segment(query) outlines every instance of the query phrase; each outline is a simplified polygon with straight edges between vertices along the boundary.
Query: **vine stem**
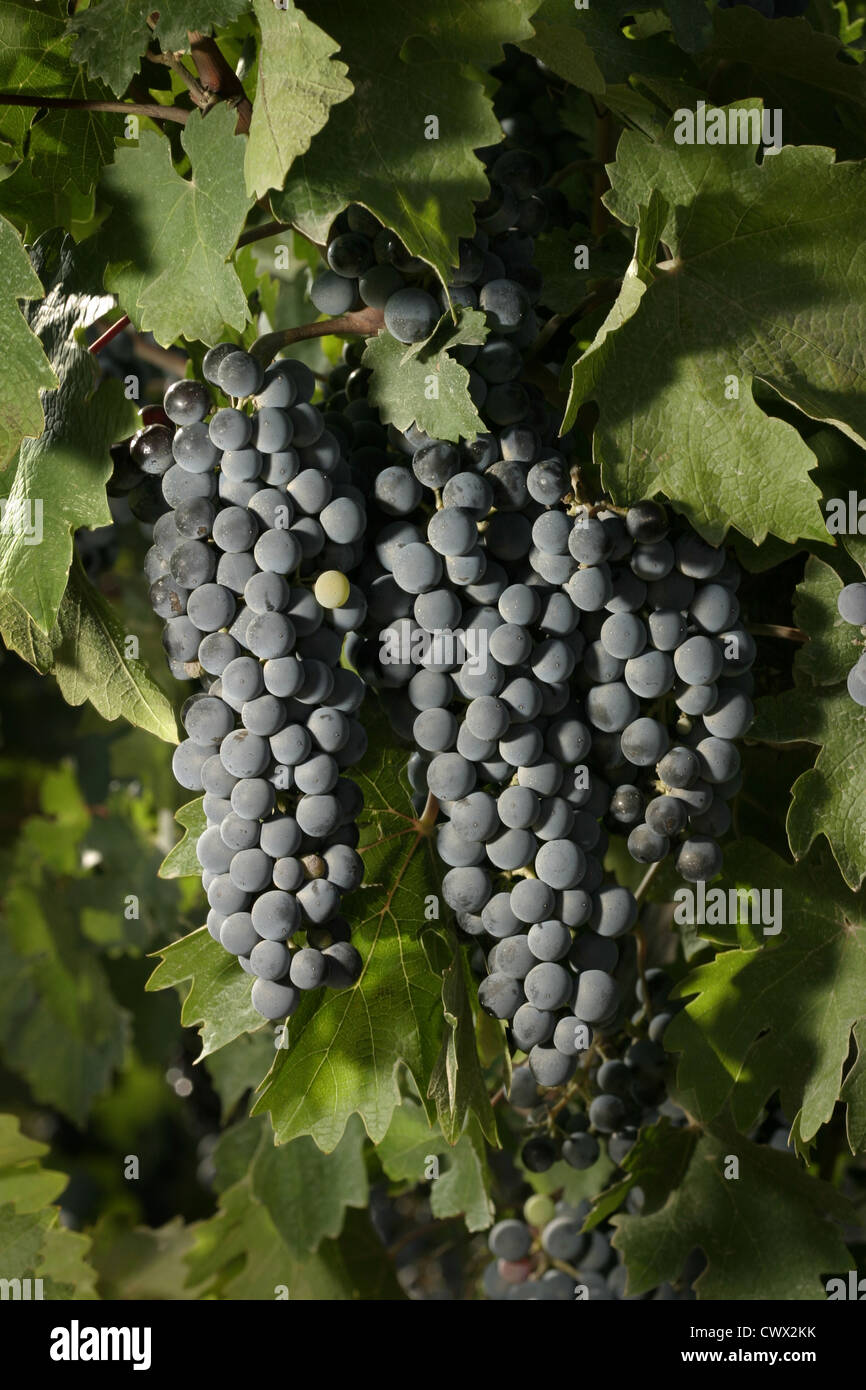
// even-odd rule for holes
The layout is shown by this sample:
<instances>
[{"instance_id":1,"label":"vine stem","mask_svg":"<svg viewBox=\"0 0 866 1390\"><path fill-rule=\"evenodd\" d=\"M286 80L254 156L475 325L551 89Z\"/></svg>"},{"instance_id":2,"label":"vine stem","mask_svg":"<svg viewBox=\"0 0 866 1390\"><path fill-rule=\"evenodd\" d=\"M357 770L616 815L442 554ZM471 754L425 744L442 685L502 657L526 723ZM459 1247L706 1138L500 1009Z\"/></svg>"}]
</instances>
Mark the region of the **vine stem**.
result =
<instances>
[{"instance_id":1,"label":"vine stem","mask_svg":"<svg viewBox=\"0 0 866 1390\"><path fill-rule=\"evenodd\" d=\"M120 319L103 333L89 348L90 353L96 355L122 331L129 325L130 320L128 315L123 315Z\"/></svg>"},{"instance_id":2,"label":"vine stem","mask_svg":"<svg viewBox=\"0 0 866 1390\"><path fill-rule=\"evenodd\" d=\"M193 75L182 61L178 54L171 52L164 52L153 49L148 49L146 56L153 63L169 67L179 76L186 86L195 105L203 110L207 110L214 102L213 95L205 91L197 78ZM153 24L149 18L148 23L152 30Z\"/></svg>"},{"instance_id":3,"label":"vine stem","mask_svg":"<svg viewBox=\"0 0 866 1390\"><path fill-rule=\"evenodd\" d=\"M634 894L636 901L639 901L653 879L661 867L661 861L658 861L651 865L643 877Z\"/></svg>"},{"instance_id":4,"label":"vine stem","mask_svg":"<svg viewBox=\"0 0 866 1390\"><path fill-rule=\"evenodd\" d=\"M0 105L56 109L78 109L143 115L156 120L165 119L184 125L192 113L182 108L173 106L164 106L157 103L132 103L121 101L62 98L54 98L36 95L20 95L0 94Z\"/></svg>"},{"instance_id":5,"label":"vine stem","mask_svg":"<svg viewBox=\"0 0 866 1390\"><path fill-rule=\"evenodd\" d=\"M199 82L204 91L234 104L237 112L236 133L248 133L252 114L252 105L247 97L241 80L222 53L214 39L197 31L188 31L192 59L196 68Z\"/></svg>"},{"instance_id":6,"label":"vine stem","mask_svg":"<svg viewBox=\"0 0 866 1390\"><path fill-rule=\"evenodd\" d=\"M269 221L269 222L249 228L240 235L235 248L240 249L249 244L291 230L291 224L278 221Z\"/></svg>"},{"instance_id":7,"label":"vine stem","mask_svg":"<svg viewBox=\"0 0 866 1390\"><path fill-rule=\"evenodd\" d=\"M265 365L271 361L278 351L296 342L331 334L371 336L384 326L384 315L382 310L367 308L328 319L300 325L264 335L254 342L250 350L251 354Z\"/></svg>"},{"instance_id":8,"label":"vine stem","mask_svg":"<svg viewBox=\"0 0 866 1390\"><path fill-rule=\"evenodd\" d=\"M648 1022L652 1017L652 1013L650 997L646 976L647 943L643 930L640 926L636 926L634 932L637 945L636 954L636 960L639 977L642 985L644 997L644 1010Z\"/></svg>"},{"instance_id":9,"label":"vine stem","mask_svg":"<svg viewBox=\"0 0 866 1390\"><path fill-rule=\"evenodd\" d=\"M772 624L755 623L748 626L748 630L754 635L776 637L795 642L804 643L809 640L808 635L801 628Z\"/></svg>"}]
</instances>

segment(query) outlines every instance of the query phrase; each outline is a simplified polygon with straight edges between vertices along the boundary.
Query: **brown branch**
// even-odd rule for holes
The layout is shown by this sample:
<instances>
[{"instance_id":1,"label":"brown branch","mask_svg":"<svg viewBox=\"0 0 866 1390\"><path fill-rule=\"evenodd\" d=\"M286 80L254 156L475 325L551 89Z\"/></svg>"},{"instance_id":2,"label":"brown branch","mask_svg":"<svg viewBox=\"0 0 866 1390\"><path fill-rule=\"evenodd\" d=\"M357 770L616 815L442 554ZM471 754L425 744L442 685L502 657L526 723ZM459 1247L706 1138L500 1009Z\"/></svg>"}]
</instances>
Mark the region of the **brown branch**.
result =
<instances>
[{"instance_id":1,"label":"brown branch","mask_svg":"<svg viewBox=\"0 0 866 1390\"><path fill-rule=\"evenodd\" d=\"M801 643L809 641L808 635L799 628L772 624L756 623L748 625L748 631L754 635L775 637Z\"/></svg>"},{"instance_id":2,"label":"brown branch","mask_svg":"<svg viewBox=\"0 0 866 1390\"><path fill-rule=\"evenodd\" d=\"M237 250L249 244L291 230L291 224L277 221L272 221L249 228L241 234L236 245Z\"/></svg>"},{"instance_id":3,"label":"brown branch","mask_svg":"<svg viewBox=\"0 0 866 1390\"><path fill-rule=\"evenodd\" d=\"M185 124L190 116L191 112L182 108L173 106L164 106L157 103L131 103L120 101L56 98L33 95L20 95L0 94L0 106L15 106L54 109L77 109L142 115L157 120L163 119Z\"/></svg>"},{"instance_id":4,"label":"brown branch","mask_svg":"<svg viewBox=\"0 0 866 1390\"><path fill-rule=\"evenodd\" d=\"M151 63L167 66L180 77L186 86L195 105L203 110L207 110L214 103L214 97L205 91L195 76L189 70L177 54L149 49L146 56Z\"/></svg>"},{"instance_id":5,"label":"brown branch","mask_svg":"<svg viewBox=\"0 0 866 1390\"><path fill-rule=\"evenodd\" d=\"M269 363L280 350L296 342L332 334L369 336L379 331L384 325L384 316L382 310L367 308L328 319L289 328L264 335L254 342L250 350L251 354L264 364Z\"/></svg>"},{"instance_id":6,"label":"brown branch","mask_svg":"<svg viewBox=\"0 0 866 1390\"><path fill-rule=\"evenodd\" d=\"M189 36L192 56L202 88L235 105L237 112L236 133L248 133L252 112L252 105L246 96L242 82L223 55L213 39L196 31L190 31Z\"/></svg>"},{"instance_id":7,"label":"brown branch","mask_svg":"<svg viewBox=\"0 0 866 1390\"><path fill-rule=\"evenodd\" d=\"M109 328L90 346L89 351L92 354L97 354L121 332L129 325L130 320L128 315L124 315Z\"/></svg>"}]
</instances>

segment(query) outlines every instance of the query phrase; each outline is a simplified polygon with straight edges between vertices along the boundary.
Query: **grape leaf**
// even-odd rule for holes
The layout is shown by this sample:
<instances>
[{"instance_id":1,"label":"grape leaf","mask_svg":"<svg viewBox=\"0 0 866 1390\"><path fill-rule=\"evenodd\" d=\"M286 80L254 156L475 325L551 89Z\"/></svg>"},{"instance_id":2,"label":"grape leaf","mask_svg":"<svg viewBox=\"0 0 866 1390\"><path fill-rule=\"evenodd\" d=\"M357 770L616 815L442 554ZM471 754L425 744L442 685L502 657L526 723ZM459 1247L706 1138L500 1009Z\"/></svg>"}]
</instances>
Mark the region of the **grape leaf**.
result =
<instances>
[{"instance_id":1,"label":"grape leaf","mask_svg":"<svg viewBox=\"0 0 866 1390\"><path fill-rule=\"evenodd\" d=\"M469 1231L487 1229L495 1218L495 1208L489 1191L490 1181L484 1144L474 1119L452 1146L445 1137L430 1126L422 1106L410 1100L405 1100L395 1111L387 1132L377 1146L377 1155L386 1173L392 1180L413 1185L430 1181L430 1211L437 1220L463 1215ZM443 1158L447 1161L439 1169L438 1175L430 1178L428 1172L432 1158Z\"/></svg>"},{"instance_id":2,"label":"grape leaf","mask_svg":"<svg viewBox=\"0 0 866 1390\"><path fill-rule=\"evenodd\" d=\"M68 1185L66 1173L44 1169L41 1162L49 1147L20 1133L18 1117L0 1114L0 1258L5 1278L42 1279L42 1297L49 1300L71 1299L82 1300L96 1299L95 1274L88 1262L90 1239L58 1225L60 1208L53 1204Z\"/></svg>"},{"instance_id":3,"label":"grape leaf","mask_svg":"<svg viewBox=\"0 0 866 1390\"><path fill-rule=\"evenodd\" d=\"M203 797L199 797L179 809L175 813L175 820L184 828L184 834L165 858L159 869L159 876L165 879L195 875L202 877L202 867L197 857L196 850L197 841L208 825L203 810Z\"/></svg>"},{"instance_id":4,"label":"grape leaf","mask_svg":"<svg viewBox=\"0 0 866 1390\"><path fill-rule=\"evenodd\" d=\"M92 1262L98 1273L100 1292L105 1299L134 1301L193 1300L197 1295L184 1286L189 1273L185 1258L193 1246L193 1230L178 1216L159 1228L130 1227L128 1221L114 1213L100 1219L93 1232Z\"/></svg>"},{"instance_id":5,"label":"grape leaf","mask_svg":"<svg viewBox=\"0 0 866 1390\"><path fill-rule=\"evenodd\" d=\"M803 858L819 835L825 836L847 884L857 890L866 874L866 712L851 699L843 683L816 691L810 683L826 661L826 675L840 683L859 655L858 630L840 620L835 604L840 582L834 572L815 557L810 557L798 594L797 618L811 640L794 655L795 687L781 695L760 699L750 737L773 743L809 742L821 746L815 765L795 781L786 823L789 845L796 859Z\"/></svg>"},{"instance_id":6,"label":"grape leaf","mask_svg":"<svg viewBox=\"0 0 866 1390\"><path fill-rule=\"evenodd\" d=\"M326 127L315 136L309 154L296 159L283 191L272 196L273 212L321 244L335 215L349 202L361 203L397 232L411 253L421 256L446 280L459 255L458 239L473 234L473 201L487 197L488 183L474 149L499 142L502 133L482 86L464 66L469 56L460 46L461 33L448 0L409 6L395 0L382 0L373 25L364 9L346 0L335 0L328 6L328 31L339 46L355 89L353 98L332 108ZM485 52L511 35L524 7L498 4L489 11L506 31L499 37L491 25L481 43ZM425 138L425 125L430 114L439 120L439 139ZM469 32L480 35L482 5L463 6L479 20ZM403 50L420 61L404 61ZM489 6L483 5L485 26Z\"/></svg>"},{"instance_id":7,"label":"grape leaf","mask_svg":"<svg viewBox=\"0 0 866 1390\"><path fill-rule=\"evenodd\" d=\"M56 109L47 111L31 128L28 149L28 162L35 177L49 187L63 189L70 180L85 194L92 187L114 150L114 137L122 132L122 116L112 116L84 109ZM63 95L71 99L84 100L102 99L107 94L100 84L88 82L79 69L67 77Z\"/></svg>"},{"instance_id":8,"label":"grape leaf","mask_svg":"<svg viewBox=\"0 0 866 1390\"><path fill-rule=\"evenodd\" d=\"M861 63L841 60L845 48L838 37L818 32L805 18L768 19L745 6L727 11L716 10L713 17L715 33L705 57L714 62L741 62L747 52L749 66L759 72L795 81L805 87L817 87L821 94L821 103L828 103L831 96L846 99L861 107L866 105L866 70Z\"/></svg>"},{"instance_id":9,"label":"grape leaf","mask_svg":"<svg viewBox=\"0 0 866 1390\"><path fill-rule=\"evenodd\" d=\"M588 295L590 286L606 279L622 280L629 263L628 244L620 237L609 237L597 242L592 238L585 227L576 224L568 231L561 227L540 236L536 243L535 263L544 278L541 302L556 313L567 315L573 313ZM584 269L575 267L575 247L587 245L589 265Z\"/></svg>"},{"instance_id":10,"label":"grape leaf","mask_svg":"<svg viewBox=\"0 0 866 1390\"><path fill-rule=\"evenodd\" d=\"M597 96L605 96L605 103L618 110L620 95L628 99L630 83L632 94L635 81L639 77L697 82L697 75L688 58L674 47L665 33L630 38L623 30L623 23L634 16L634 9L627 2L600 4L594 2L578 10L572 0L545 0L532 19L534 35L520 43L520 47L540 60L565 80Z\"/></svg>"},{"instance_id":11,"label":"grape leaf","mask_svg":"<svg viewBox=\"0 0 866 1390\"><path fill-rule=\"evenodd\" d=\"M284 8L275 6L272 0L252 0L261 35L257 85L245 159L246 188L252 196L262 196L271 188L282 189L288 172L296 158L307 151L315 134L326 124L332 106L347 99L354 91L345 64L334 59L338 45L289 0Z\"/></svg>"},{"instance_id":12,"label":"grape leaf","mask_svg":"<svg viewBox=\"0 0 866 1390\"><path fill-rule=\"evenodd\" d=\"M370 403L378 408L383 421L405 431L413 422L434 438L451 440L472 439L485 428L468 391L469 372L449 354L449 349L463 343L483 343L487 335L484 315L478 311L460 310L456 327L447 313L425 343L405 346L385 330L368 340L362 360L363 366L371 371L367 392Z\"/></svg>"},{"instance_id":13,"label":"grape leaf","mask_svg":"<svg viewBox=\"0 0 866 1390\"><path fill-rule=\"evenodd\" d=\"M478 1123L490 1146L499 1147L497 1127L477 1049L476 1034L477 1019L486 1017L477 1006L477 994L465 955L451 936L445 949L438 952L442 958L437 967L443 972L442 1003L447 1028L428 1088L428 1097L435 1101L443 1136L449 1144L457 1144L469 1115ZM507 1051L500 1033L500 1055Z\"/></svg>"},{"instance_id":14,"label":"grape leaf","mask_svg":"<svg viewBox=\"0 0 866 1390\"><path fill-rule=\"evenodd\" d=\"M131 79L138 71L141 57L148 45L150 34L146 21L152 7L148 0L102 0L97 4L77 12L69 19L69 30L76 36L72 51L73 61L86 64L92 77L104 81L119 98L125 92Z\"/></svg>"},{"instance_id":15,"label":"grape leaf","mask_svg":"<svg viewBox=\"0 0 866 1390\"><path fill-rule=\"evenodd\" d=\"M290 1302L396 1299L403 1297L384 1249L376 1237L365 1212L349 1212L341 1240L323 1242L316 1253L297 1260L287 1249L266 1208L252 1197L248 1184L238 1183L222 1195L217 1215L191 1228L196 1243L188 1258L190 1285L207 1285L200 1296L217 1296L232 1300L288 1298Z\"/></svg>"},{"instance_id":16,"label":"grape leaf","mask_svg":"<svg viewBox=\"0 0 866 1390\"><path fill-rule=\"evenodd\" d=\"M364 1129L359 1119L352 1117L337 1148L325 1155L309 1137L301 1137L289 1145L275 1146L272 1130L266 1119L245 1120L222 1135L214 1154L217 1188L226 1195L240 1186L247 1202L260 1205L266 1212L290 1258L300 1260L319 1249L323 1241L336 1239L341 1234L348 1207L365 1208L368 1200L368 1182L364 1158Z\"/></svg>"},{"instance_id":17,"label":"grape leaf","mask_svg":"<svg viewBox=\"0 0 866 1390\"><path fill-rule=\"evenodd\" d=\"M62 0L8 0L0 12L0 90L11 95L34 93L61 98L69 93L70 72L66 26L66 5ZM21 155L34 114L34 107L5 107L0 110L0 132Z\"/></svg>"},{"instance_id":18,"label":"grape leaf","mask_svg":"<svg viewBox=\"0 0 866 1390\"><path fill-rule=\"evenodd\" d=\"M620 501L664 489L706 537L720 540L733 518L742 534L759 543L769 531L783 539L827 539L817 489L807 474L815 458L792 425L766 415L753 400L753 381L763 382L811 418L830 420L857 441L866 436L866 377L857 347L866 330L859 306L866 272L860 233L859 165L834 162L831 149L786 147L757 165L751 144L676 145L672 122L662 143L652 144L631 131L621 138L606 200L621 221L634 225L652 190L659 190L671 209L662 236L673 258L659 266L636 311L607 339L607 354L596 379L587 379L578 361L565 424L571 425L580 402L592 394L601 411L593 445L606 483ZM743 102L739 109L759 110L755 103Z\"/></svg>"},{"instance_id":19,"label":"grape leaf","mask_svg":"<svg viewBox=\"0 0 866 1390\"><path fill-rule=\"evenodd\" d=\"M666 1281L676 1282L690 1253L698 1246L706 1255L707 1267L694 1283L699 1298L709 1300L825 1300L822 1275L851 1268L853 1262L837 1227L826 1218L849 1219L850 1205L827 1184L807 1175L794 1157L767 1146L754 1145L727 1126L719 1125L711 1132L691 1131L687 1139L692 1152L684 1154L682 1133L668 1129L665 1144L656 1139L648 1152L646 1172L639 1159L631 1167L639 1186L660 1182L681 1179L662 1207L638 1216L620 1214L611 1218L616 1231L612 1244L621 1252L628 1270L628 1294L637 1296ZM725 1171L730 1155L739 1158L739 1177L726 1178Z\"/></svg>"},{"instance_id":20,"label":"grape leaf","mask_svg":"<svg viewBox=\"0 0 866 1390\"><path fill-rule=\"evenodd\" d=\"M74 707L88 700L107 721L123 718L172 744L178 741L176 720L170 699L154 681L146 664L125 654L126 631L117 613L87 579L77 559L58 609L56 621L46 636L19 602L7 593L0 594L0 633L7 648L15 651L39 672L54 675L64 699Z\"/></svg>"},{"instance_id":21,"label":"grape leaf","mask_svg":"<svg viewBox=\"0 0 866 1390\"><path fill-rule=\"evenodd\" d=\"M105 281L136 325L166 346L181 336L211 345L221 338L224 323L240 331L249 318L246 300L236 271L228 261L250 205L243 183L244 136L234 135L235 113L223 102L203 117L194 113L184 127L180 140L193 168L191 179L182 179L172 164L169 140L151 131L143 132L137 147L126 146L118 150L115 162L104 169L101 187L113 210L101 239L110 262Z\"/></svg>"},{"instance_id":22,"label":"grape leaf","mask_svg":"<svg viewBox=\"0 0 866 1390\"><path fill-rule=\"evenodd\" d=\"M183 1000L181 1022L186 1027L201 1025L199 1030L202 1046L198 1061L240 1035L262 1027L262 1019L250 1002L250 979L238 964L237 959L225 951L204 927L156 952L162 959L147 982L146 989L150 991L181 985L187 980L193 981Z\"/></svg>"},{"instance_id":23,"label":"grape leaf","mask_svg":"<svg viewBox=\"0 0 866 1390\"><path fill-rule=\"evenodd\" d=\"M7 1067L23 1075L37 1100L52 1105L80 1125L85 1119L95 1097L104 1091L123 1059L128 1017L112 998L104 971L91 944L82 939L73 907L65 893L58 891L58 878L34 848L33 834L22 833L6 863L3 909L0 919L0 1044ZM57 835L58 827L37 817L38 828Z\"/></svg>"},{"instance_id":24,"label":"grape leaf","mask_svg":"<svg viewBox=\"0 0 866 1390\"><path fill-rule=\"evenodd\" d=\"M66 585L73 549L72 533L80 526L101 526L112 522L104 487L111 470L110 443L134 430L137 416L119 381L106 381L97 386L98 374L92 357L78 339L78 333L105 312L111 301L93 288L94 269L88 246L78 247L58 230L41 237L33 249L34 263L45 287L46 298L32 302L27 311L31 327L40 339L60 385L57 391L43 397L46 425L39 439L24 439L5 489L5 519L0 531L0 588L26 611L45 635L54 627Z\"/></svg>"},{"instance_id":25,"label":"grape leaf","mask_svg":"<svg viewBox=\"0 0 866 1390\"><path fill-rule=\"evenodd\" d=\"M866 1021L858 1023L853 1030L857 1046L857 1056L846 1076L840 1094L840 1099L846 1106L846 1129L849 1145L853 1154L866 1152Z\"/></svg>"},{"instance_id":26,"label":"grape leaf","mask_svg":"<svg viewBox=\"0 0 866 1390\"><path fill-rule=\"evenodd\" d=\"M322 1001L306 999L288 1023L287 1049L280 1050L253 1112L269 1111L279 1143L309 1133L325 1151L335 1148L351 1115L359 1112L374 1143L387 1131L400 1097L396 1074L401 1063L406 1065L422 1098L426 1096L443 1038L441 979L431 967L424 940L433 930L425 914L427 896L438 891L439 880L430 837L413 815L406 791L399 780L401 761L394 756L392 729L382 715L368 719L369 750L352 775L365 797L359 848L365 862L365 886L345 898L343 908L364 963L359 982L349 990L327 993Z\"/></svg>"},{"instance_id":27,"label":"grape leaf","mask_svg":"<svg viewBox=\"0 0 866 1390\"><path fill-rule=\"evenodd\" d=\"M163 49L175 52L186 51L189 47L189 30L208 34L218 27L230 24L248 9L249 0L162 0L155 31Z\"/></svg>"},{"instance_id":28,"label":"grape leaf","mask_svg":"<svg viewBox=\"0 0 866 1390\"><path fill-rule=\"evenodd\" d=\"M265 1028L256 1033L243 1033L209 1057L206 1068L220 1098L223 1123L230 1117L241 1099L247 1092L256 1088L269 1069L273 1056L274 1044L278 1041Z\"/></svg>"},{"instance_id":29,"label":"grape leaf","mask_svg":"<svg viewBox=\"0 0 866 1390\"><path fill-rule=\"evenodd\" d=\"M57 385L57 379L38 339L22 315L17 303L19 299L35 300L42 297L43 287L31 264L18 234L5 218L0 217L0 281L4 287L0 299L0 331L5 347L0 368L0 466L5 466L13 456L23 436L38 436L44 428L43 410L40 401L40 388L49 389Z\"/></svg>"},{"instance_id":30,"label":"grape leaf","mask_svg":"<svg viewBox=\"0 0 866 1390\"><path fill-rule=\"evenodd\" d=\"M779 1089L783 1111L794 1116L799 1138L807 1145L830 1118L839 1095L853 1027L866 1013L866 920L856 897L842 884L829 863L813 861L794 867L755 841L743 840L727 851L720 886L764 889L781 892L781 930L777 935L742 937L746 944L720 952L677 984L675 994L691 1000L665 1031L665 1048L682 1053L677 1080L683 1098L679 1102L692 1114L709 1121L729 1105L733 1121L744 1131L753 1123L767 1099ZM721 931L736 942L738 935L735 923ZM700 927L701 934L721 935L719 928Z\"/></svg>"}]
</instances>

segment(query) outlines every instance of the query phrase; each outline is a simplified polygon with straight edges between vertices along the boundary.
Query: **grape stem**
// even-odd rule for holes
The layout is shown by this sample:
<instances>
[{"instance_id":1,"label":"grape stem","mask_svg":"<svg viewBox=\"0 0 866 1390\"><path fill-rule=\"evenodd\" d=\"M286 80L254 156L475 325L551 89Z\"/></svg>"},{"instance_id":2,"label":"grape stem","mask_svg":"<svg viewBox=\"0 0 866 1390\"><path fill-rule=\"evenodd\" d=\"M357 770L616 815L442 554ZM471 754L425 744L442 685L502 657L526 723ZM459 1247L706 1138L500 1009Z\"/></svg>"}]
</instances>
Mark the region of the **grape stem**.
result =
<instances>
[{"instance_id":1,"label":"grape stem","mask_svg":"<svg viewBox=\"0 0 866 1390\"><path fill-rule=\"evenodd\" d=\"M296 342L332 334L370 336L384 327L384 315L382 311L368 307L331 318L297 326L264 335L254 342L250 350L251 354L264 365L270 363L278 351Z\"/></svg>"},{"instance_id":2,"label":"grape stem","mask_svg":"<svg viewBox=\"0 0 866 1390\"><path fill-rule=\"evenodd\" d=\"M91 354L96 355L106 346L122 331L131 323L128 315L124 315L110 327L90 346L89 351Z\"/></svg>"},{"instance_id":3,"label":"grape stem","mask_svg":"<svg viewBox=\"0 0 866 1390\"><path fill-rule=\"evenodd\" d=\"M637 968L643 991L644 1001L643 1005L646 1018L648 1022L652 1019L652 1013L650 995L646 977L647 943L642 929L639 925L635 927L634 934L637 943L636 956Z\"/></svg>"},{"instance_id":4,"label":"grape stem","mask_svg":"<svg viewBox=\"0 0 866 1390\"><path fill-rule=\"evenodd\" d=\"M748 625L748 629L753 635L776 637L791 641L804 643L809 640L808 635L801 628L772 624L757 623Z\"/></svg>"},{"instance_id":5,"label":"grape stem","mask_svg":"<svg viewBox=\"0 0 866 1390\"><path fill-rule=\"evenodd\" d=\"M237 242L236 249L240 249L249 244L291 230L291 224L277 221L269 221L269 222L249 228L242 233Z\"/></svg>"},{"instance_id":6,"label":"grape stem","mask_svg":"<svg viewBox=\"0 0 866 1390\"><path fill-rule=\"evenodd\" d=\"M168 120L184 125L192 113L184 108L145 102L137 103L117 101L64 98L54 98L36 95L22 95L0 94L0 106L13 106L55 109L77 109L142 115L157 120Z\"/></svg>"},{"instance_id":7,"label":"grape stem","mask_svg":"<svg viewBox=\"0 0 866 1390\"><path fill-rule=\"evenodd\" d=\"M644 875L634 894L635 900L639 901L661 867L662 860L653 863Z\"/></svg>"},{"instance_id":8,"label":"grape stem","mask_svg":"<svg viewBox=\"0 0 866 1390\"><path fill-rule=\"evenodd\" d=\"M156 49L148 49L146 56L148 60L156 64L170 67L180 78L186 86L195 105L205 111L217 100L213 94L205 90L197 78L193 75L182 61L178 53L161 51ZM147 22L152 31L155 27L153 20L149 18Z\"/></svg>"}]
</instances>

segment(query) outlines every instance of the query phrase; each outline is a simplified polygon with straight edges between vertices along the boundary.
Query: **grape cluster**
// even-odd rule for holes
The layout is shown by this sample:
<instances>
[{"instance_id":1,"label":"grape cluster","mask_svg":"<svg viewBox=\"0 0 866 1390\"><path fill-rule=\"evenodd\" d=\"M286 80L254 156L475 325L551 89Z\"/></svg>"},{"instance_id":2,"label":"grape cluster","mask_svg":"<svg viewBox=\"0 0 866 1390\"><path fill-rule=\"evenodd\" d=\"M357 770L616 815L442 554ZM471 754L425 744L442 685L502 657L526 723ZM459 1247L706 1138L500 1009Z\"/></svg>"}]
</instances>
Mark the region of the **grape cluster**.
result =
<instances>
[{"instance_id":1,"label":"grape cluster","mask_svg":"<svg viewBox=\"0 0 866 1390\"><path fill-rule=\"evenodd\" d=\"M532 263L534 234L562 212L535 149L482 150L491 182L491 197L478 210L478 233L465 243L448 291L455 302L484 310L490 331L483 346L458 348L486 432L456 445L411 428L385 430L364 396L368 375L354 347L331 376L329 408L349 425L351 466L369 504L371 546L357 578L368 599L368 624L349 636L346 654L367 682L383 691L395 731L415 746L408 768L417 810L438 806L437 849L446 867L442 893L465 933L494 939L478 998L487 1012L509 1023L511 1044L528 1053L534 1077L546 1087L564 1084L595 1034L613 1026L620 1004L617 940L635 924L638 906L630 890L605 878L603 862L611 834L624 835L634 859L648 865L675 851L678 870L692 881L714 877L722 862L717 840L729 823L727 800L738 787L739 756L733 742L749 726L753 642L738 622L736 564L650 501L620 512L578 503L568 437L557 437L558 418L524 373L524 350L537 338L540 279ZM328 271L316 285L343 293L339 303L312 291L318 308L336 312L373 299L365 275L390 289L380 300L387 331L406 343L429 334L446 302L409 283L425 271L358 207L331 228Z\"/></svg>"},{"instance_id":2,"label":"grape cluster","mask_svg":"<svg viewBox=\"0 0 866 1390\"><path fill-rule=\"evenodd\" d=\"M488 1298L495 1301L621 1301L637 1297L626 1294L627 1270L618 1251L612 1246L613 1229L604 1224L587 1233L581 1230L590 1211L590 1203L584 1199L577 1205L535 1193L525 1201L520 1217L508 1217L499 1221L489 1230L488 1247L494 1258L483 1273L483 1289ZM680 1286L665 1284L643 1297L656 1301L695 1299L691 1283L705 1263L700 1255L689 1261ZM634 1213L641 1208L641 1193L634 1189L626 1200L626 1207Z\"/></svg>"},{"instance_id":3,"label":"grape cluster","mask_svg":"<svg viewBox=\"0 0 866 1390\"><path fill-rule=\"evenodd\" d=\"M866 628L866 583L858 582L845 585L838 596L837 603L838 612L844 621L861 629L861 634ZM848 674L847 683L848 692L853 700L861 707L866 707L866 653L862 653Z\"/></svg>"},{"instance_id":4,"label":"grape cluster","mask_svg":"<svg viewBox=\"0 0 866 1390\"><path fill-rule=\"evenodd\" d=\"M202 373L232 404L216 408L206 384L192 380L176 381L164 395L166 422L147 424L131 443L131 456L147 478L159 484L162 503L145 563L153 608L165 623L163 640L171 671L180 679L200 677L203 688L187 698L180 713L187 737L175 750L172 767L180 785L202 792L206 827L195 846L209 903L208 930L254 978L251 1003L265 1018L280 1019L295 1012L303 990L354 983L361 959L350 941L350 925L339 912L342 895L358 886L363 876L355 821L363 801L357 785L343 774L365 753L366 735L357 715L365 690L359 676L339 666L344 634L364 618L364 599L347 575L361 558L366 519L363 495L354 487L337 438L326 429L320 411L310 403L315 378L299 361L278 361L265 372L251 355L223 343L205 354Z\"/></svg>"}]
</instances>

